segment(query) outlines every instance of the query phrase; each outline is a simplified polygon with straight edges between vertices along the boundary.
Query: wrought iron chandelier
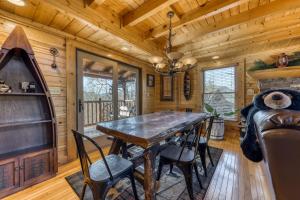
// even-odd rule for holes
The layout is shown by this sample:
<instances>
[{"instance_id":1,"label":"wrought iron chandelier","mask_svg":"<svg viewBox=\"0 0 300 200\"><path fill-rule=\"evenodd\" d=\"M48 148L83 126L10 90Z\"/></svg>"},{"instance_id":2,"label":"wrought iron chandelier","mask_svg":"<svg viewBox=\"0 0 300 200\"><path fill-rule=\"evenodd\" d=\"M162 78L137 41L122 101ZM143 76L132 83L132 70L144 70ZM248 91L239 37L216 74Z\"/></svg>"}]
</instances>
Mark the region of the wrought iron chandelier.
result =
<instances>
[{"instance_id":1,"label":"wrought iron chandelier","mask_svg":"<svg viewBox=\"0 0 300 200\"><path fill-rule=\"evenodd\" d=\"M173 37L172 30L172 17L174 16L174 12L171 11L166 14L169 18L169 31L167 44L165 50L165 57L155 56L150 57L149 60L153 65L155 69L155 71L163 75L168 75L172 76L177 73L184 72L194 67L197 62L197 59L193 57L184 57L183 58L184 54L180 52L172 51L172 35Z\"/></svg>"}]
</instances>

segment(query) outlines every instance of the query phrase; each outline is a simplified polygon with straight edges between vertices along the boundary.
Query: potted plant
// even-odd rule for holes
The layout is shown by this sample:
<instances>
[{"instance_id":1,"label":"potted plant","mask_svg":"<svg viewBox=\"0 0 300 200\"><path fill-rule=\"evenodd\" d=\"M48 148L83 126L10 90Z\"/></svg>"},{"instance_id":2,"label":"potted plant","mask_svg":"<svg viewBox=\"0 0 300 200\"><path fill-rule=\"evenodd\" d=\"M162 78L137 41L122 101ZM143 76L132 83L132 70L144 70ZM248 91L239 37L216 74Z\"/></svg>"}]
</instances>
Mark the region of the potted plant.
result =
<instances>
[{"instance_id":1,"label":"potted plant","mask_svg":"<svg viewBox=\"0 0 300 200\"><path fill-rule=\"evenodd\" d=\"M206 103L204 105L206 111L210 113L213 117L214 115L214 119L212 127L211 134L210 138L212 139L221 140L224 138L224 118L220 116L231 116L237 113L237 110L235 111L223 113L220 113L214 108L210 105Z\"/></svg>"}]
</instances>

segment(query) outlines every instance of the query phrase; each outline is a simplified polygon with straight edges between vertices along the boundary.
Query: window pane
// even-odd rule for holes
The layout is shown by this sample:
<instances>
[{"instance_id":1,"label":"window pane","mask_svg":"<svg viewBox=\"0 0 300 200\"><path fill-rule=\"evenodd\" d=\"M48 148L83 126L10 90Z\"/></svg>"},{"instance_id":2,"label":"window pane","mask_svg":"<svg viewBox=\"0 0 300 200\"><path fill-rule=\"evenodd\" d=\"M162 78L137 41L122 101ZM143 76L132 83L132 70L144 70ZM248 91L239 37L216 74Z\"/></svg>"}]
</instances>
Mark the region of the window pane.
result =
<instances>
[{"instance_id":1,"label":"window pane","mask_svg":"<svg viewBox=\"0 0 300 200\"><path fill-rule=\"evenodd\" d=\"M235 92L235 68L233 67L227 67L229 68L225 68L210 70L208 70L204 72L204 78L205 82L204 85L205 85L204 89L204 93L227 92Z\"/></svg>"},{"instance_id":2,"label":"window pane","mask_svg":"<svg viewBox=\"0 0 300 200\"><path fill-rule=\"evenodd\" d=\"M231 112L235 110L235 67L224 68L204 71L204 102L210 105L219 112L223 118L227 119L232 120L236 119L236 115L228 116L223 116L223 113L227 113Z\"/></svg>"}]
</instances>

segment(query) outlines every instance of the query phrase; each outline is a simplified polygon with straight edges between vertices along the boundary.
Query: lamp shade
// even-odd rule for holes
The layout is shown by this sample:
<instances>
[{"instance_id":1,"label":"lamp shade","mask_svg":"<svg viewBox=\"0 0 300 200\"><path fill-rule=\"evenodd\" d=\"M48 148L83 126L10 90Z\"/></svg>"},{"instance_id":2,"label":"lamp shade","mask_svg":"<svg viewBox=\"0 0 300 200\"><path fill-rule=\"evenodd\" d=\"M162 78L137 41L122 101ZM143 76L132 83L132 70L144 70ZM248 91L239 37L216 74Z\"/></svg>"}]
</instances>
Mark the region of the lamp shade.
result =
<instances>
[{"instance_id":1,"label":"lamp shade","mask_svg":"<svg viewBox=\"0 0 300 200\"><path fill-rule=\"evenodd\" d=\"M153 56L149 58L149 62L153 64L161 63L163 60L163 58L159 56Z\"/></svg>"},{"instance_id":2,"label":"lamp shade","mask_svg":"<svg viewBox=\"0 0 300 200\"><path fill-rule=\"evenodd\" d=\"M186 65L193 65L197 63L197 59L193 57L189 57L182 59L183 64Z\"/></svg>"},{"instance_id":3,"label":"lamp shade","mask_svg":"<svg viewBox=\"0 0 300 200\"><path fill-rule=\"evenodd\" d=\"M178 69L183 67L183 63L182 62L178 62L174 65L176 66L174 67Z\"/></svg>"},{"instance_id":4,"label":"lamp shade","mask_svg":"<svg viewBox=\"0 0 300 200\"><path fill-rule=\"evenodd\" d=\"M181 57L182 59L182 57L184 54L180 52L169 52L171 53L167 53L167 57L171 60L179 60Z\"/></svg>"},{"instance_id":5,"label":"lamp shade","mask_svg":"<svg viewBox=\"0 0 300 200\"><path fill-rule=\"evenodd\" d=\"M158 63L156 66L156 68L161 69L166 67L166 64L164 63Z\"/></svg>"}]
</instances>

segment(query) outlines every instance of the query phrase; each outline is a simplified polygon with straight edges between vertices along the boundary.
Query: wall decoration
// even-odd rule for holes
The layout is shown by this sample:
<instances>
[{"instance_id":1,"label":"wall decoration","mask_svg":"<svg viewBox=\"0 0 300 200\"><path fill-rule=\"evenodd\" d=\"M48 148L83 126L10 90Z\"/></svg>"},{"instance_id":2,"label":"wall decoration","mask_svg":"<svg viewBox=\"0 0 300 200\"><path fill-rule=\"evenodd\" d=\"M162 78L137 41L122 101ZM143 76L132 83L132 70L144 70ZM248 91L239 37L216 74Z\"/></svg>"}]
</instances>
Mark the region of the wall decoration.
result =
<instances>
[{"instance_id":1,"label":"wall decoration","mask_svg":"<svg viewBox=\"0 0 300 200\"><path fill-rule=\"evenodd\" d=\"M154 87L155 85L155 75L151 74L147 74L147 87Z\"/></svg>"},{"instance_id":2,"label":"wall decoration","mask_svg":"<svg viewBox=\"0 0 300 200\"><path fill-rule=\"evenodd\" d=\"M160 76L161 82L161 101L173 101L173 85L174 81L173 80L173 76L163 75Z\"/></svg>"},{"instance_id":3,"label":"wall decoration","mask_svg":"<svg viewBox=\"0 0 300 200\"><path fill-rule=\"evenodd\" d=\"M289 66L288 65L289 59L288 57L285 53L281 53L278 57L277 63L277 67L280 68Z\"/></svg>"},{"instance_id":4,"label":"wall decoration","mask_svg":"<svg viewBox=\"0 0 300 200\"><path fill-rule=\"evenodd\" d=\"M55 48L50 48L50 50L49 50L51 55L53 56L53 63L51 65L52 68L55 69L57 68L56 59L56 58L59 54L59 51Z\"/></svg>"},{"instance_id":5,"label":"wall decoration","mask_svg":"<svg viewBox=\"0 0 300 200\"><path fill-rule=\"evenodd\" d=\"M184 78L183 82L184 80L183 88L184 96L186 100L190 100L191 98L192 91L191 84L191 76L189 72L187 70L184 74Z\"/></svg>"}]
</instances>

